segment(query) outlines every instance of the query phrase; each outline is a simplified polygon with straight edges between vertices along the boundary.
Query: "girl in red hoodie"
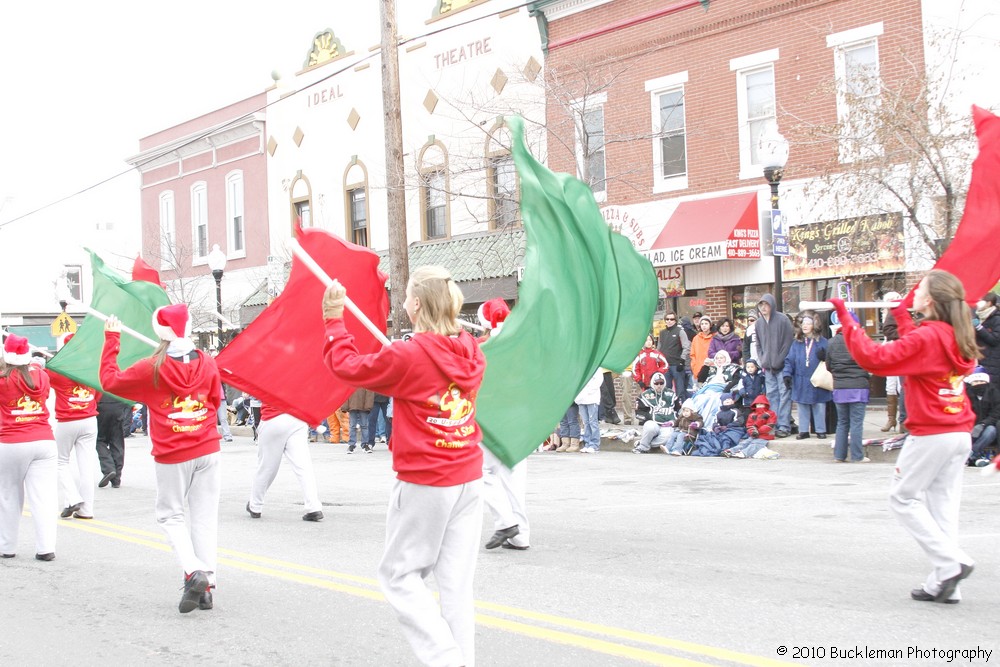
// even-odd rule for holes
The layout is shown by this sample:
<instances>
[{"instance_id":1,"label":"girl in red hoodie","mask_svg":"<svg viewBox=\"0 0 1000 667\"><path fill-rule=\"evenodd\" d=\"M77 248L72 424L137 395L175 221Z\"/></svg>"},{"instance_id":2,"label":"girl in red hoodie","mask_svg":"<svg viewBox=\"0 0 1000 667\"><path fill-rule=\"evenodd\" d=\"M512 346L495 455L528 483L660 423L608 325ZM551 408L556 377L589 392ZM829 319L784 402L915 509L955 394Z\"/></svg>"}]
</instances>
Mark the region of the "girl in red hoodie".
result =
<instances>
[{"instance_id":1,"label":"girl in red hoodie","mask_svg":"<svg viewBox=\"0 0 1000 667\"><path fill-rule=\"evenodd\" d=\"M139 361L124 371L118 369L117 358L120 348L120 323L113 315L107 319L100 371L101 387L108 392L147 405L156 479L156 520L166 534L184 571L185 583L179 611L186 614L196 608L211 609L217 559L217 528L220 487L220 439L216 429L217 413L222 393L219 373L214 358L197 350L189 337L191 324L186 304L159 307L153 314L153 327L162 341L152 356Z\"/></svg>"},{"instance_id":2,"label":"girl in red hoodie","mask_svg":"<svg viewBox=\"0 0 1000 667\"><path fill-rule=\"evenodd\" d=\"M485 359L476 342L456 321L463 302L462 294L445 268L424 265L412 273L406 288L405 309L415 332L410 341L396 342L371 355L360 355L343 321L346 291L336 280L323 296L323 310L326 328L325 361L328 370L345 382L393 397L394 415L391 448L396 479L387 513L385 551L377 574L383 593L394 609L412 649L423 664L446 665L470 665L474 663L474 611L473 580L483 519L481 432L475 420L475 402L485 368ZM432 571L439 586L440 607L424 580Z\"/></svg>"},{"instance_id":3,"label":"girl in red hoodie","mask_svg":"<svg viewBox=\"0 0 1000 667\"><path fill-rule=\"evenodd\" d=\"M39 367L30 364L31 354L27 339L14 334L8 334L4 343L3 362L0 366L0 556L11 559L16 555L19 527L25 496L30 504L35 527L36 559L46 561L54 560L58 506L57 481L57 450L45 403L50 389L48 377Z\"/></svg>"},{"instance_id":4,"label":"girl in red hoodie","mask_svg":"<svg viewBox=\"0 0 1000 667\"><path fill-rule=\"evenodd\" d=\"M844 326L843 333L848 349L861 367L883 376L906 376L906 427L911 433L898 459L890 496L890 508L930 558L933 568L923 585L910 593L914 600L956 603L961 599L957 584L972 573L973 561L957 544L962 473L971 450L971 429L976 418L964 390L963 377L971 372L979 353L961 282L950 273L933 269L892 313L898 324L899 339L880 345L870 340L840 299L831 299ZM911 306L925 317L919 325L915 325L907 308Z\"/></svg>"}]
</instances>

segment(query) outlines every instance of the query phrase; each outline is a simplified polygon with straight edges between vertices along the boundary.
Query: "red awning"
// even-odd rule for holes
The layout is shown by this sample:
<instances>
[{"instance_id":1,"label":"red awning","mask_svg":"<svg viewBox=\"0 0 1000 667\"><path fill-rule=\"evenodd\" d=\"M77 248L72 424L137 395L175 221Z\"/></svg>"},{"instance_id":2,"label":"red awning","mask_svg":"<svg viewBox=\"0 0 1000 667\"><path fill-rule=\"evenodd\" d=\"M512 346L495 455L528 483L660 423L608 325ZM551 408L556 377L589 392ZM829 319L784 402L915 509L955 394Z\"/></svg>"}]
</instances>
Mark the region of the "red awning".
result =
<instances>
[{"instance_id":1,"label":"red awning","mask_svg":"<svg viewBox=\"0 0 1000 667\"><path fill-rule=\"evenodd\" d=\"M695 263L728 259L758 259L762 256L756 192L682 202L677 206L652 245L648 255L654 266Z\"/></svg>"}]
</instances>

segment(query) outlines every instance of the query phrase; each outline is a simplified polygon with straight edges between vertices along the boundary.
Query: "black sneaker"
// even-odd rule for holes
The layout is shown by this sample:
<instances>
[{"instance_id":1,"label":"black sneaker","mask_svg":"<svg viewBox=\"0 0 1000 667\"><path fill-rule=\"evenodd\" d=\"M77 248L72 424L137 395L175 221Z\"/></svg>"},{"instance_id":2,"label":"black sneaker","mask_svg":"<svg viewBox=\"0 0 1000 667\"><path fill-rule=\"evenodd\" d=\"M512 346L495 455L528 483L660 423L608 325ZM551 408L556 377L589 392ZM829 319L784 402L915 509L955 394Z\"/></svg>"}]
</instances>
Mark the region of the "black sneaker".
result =
<instances>
[{"instance_id":1,"label":"black sneaker","mask_svg":"<svg viewBox=\"0 0 1000 667\"><path fill-rule=\"evenodd\" d=\"M98 487L103 488L107 486L109 482L116 479L118 476L116 471L111 471L103 476L99 483L98 482Z\"/></svg>"},{"instance_id":2,"label":"black sneaker","mask_svg":"<svg viewBox=\"0 0 1000 667\"><path fill-rule=\"evenodd\" d=\"M304 514L302 518L303 521L314 522L318 522L323 520L324 516L323 511L315 511Z\"/></svg>"},{"instance_id":3,"label":"black sneaker","mask_svg":"<svg viewBox=\"0 0 1000 667\"><path fill-rule=\"evenodd\" d=\"M501 530L496 531L484 547L487 549L494 549L501 546L508 538L517 536L520 532L517 524Z\"/></svg>"},{"instance_id":4,"label":"black sneaker","mask_svg":"<svg viewBox=\"0 0 1000 667\"><path fill-rule=\"evenodd\" d=\"M246 510L252 519L261 519L261 512L255 512L251 509L248 501L246 505Z\"/></svg>"},{"instance_id":5,"label":"black sneaker","mask_svg":"<svg viewBox=\"0 0 1000 667\"><path fill-rule=\"evenodd\" d=\"M55 559L55 554L51 552L50 553L36 554L35 559L41 561L51 561Z\"/></svg>"},{"instance_id":6,"label":"black sneaker","mask_svg":"<svg viewBox=\"0 0 1000 667\"><path fill-rule=\"evenodd\" d=\"M203 594L209 589L210 583L207 574L203 571L197 570L186 576L182 598L179 604L179 609L180 613L189 613L198 607Z\"/></svg>"},{"instance_id":7,"label":"black sneaker","mask_svg":"<svg viewBox=\"0 0 1000 667\"><path fill-rule=\"evenodd\" d=\"M936 597L927 592L922 588L918 588L911 591L911 598L917 601L934 602ZM947 599L942 601L945 604L957 604L961 601L958 599Z\"/></svg>"},{"instance_id":8,"label":"black sneaker","mask_svg":"<svg viewBox=\"0 0 1000 667\"><path fill-rule=\"evenodd\" d=\"M352 444L350 445L349 446L347 452L349 454L353 454L355 450L356 446L357 445Z\"/></svg>"},{"instance_id":9,"label":"black sneaker","mask_svg":"<svg viewBox=\"0 0 1000 667\"><path fill-rule=\"evenodd\" d=\"M202 593L198 603L198 608L201 610L209 610L213 609L214 605L213 596L210 588L203 593Z\"/></svg>"},{"instance_id":10,"label":"black sneaker","mask_svg":"<svg viewBox=\"0 0 1000 667\"><path fill-rule=\"evenodd\" d=\"M76 512L82 508L83 502L68 506L61 511L61 518L68 518Z\"/></svg>"}]
</instances>

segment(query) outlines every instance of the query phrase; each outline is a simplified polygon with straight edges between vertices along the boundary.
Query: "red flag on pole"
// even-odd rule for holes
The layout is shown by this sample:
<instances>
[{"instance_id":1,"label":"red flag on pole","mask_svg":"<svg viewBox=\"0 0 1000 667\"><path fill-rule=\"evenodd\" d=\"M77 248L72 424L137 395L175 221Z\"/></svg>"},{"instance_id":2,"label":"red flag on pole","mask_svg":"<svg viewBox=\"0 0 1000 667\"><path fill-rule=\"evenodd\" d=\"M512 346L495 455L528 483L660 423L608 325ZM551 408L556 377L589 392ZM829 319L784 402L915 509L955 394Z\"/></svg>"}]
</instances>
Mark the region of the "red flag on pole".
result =
<instances>
[{"instance_id":1,"label":"red flag on pole","mask_svg":"<svg viewBox=\"0 0 1000 667\"><path fill-rule=\"evenodd\" d=\"M934 268L947 271L959 278L966 290L966 300L973 305L995 286L1000 278L1000 253L992 249L1000 236L1000 118L988 111L973 105L973 116L979 147L979 154L973 163L971 180L962 217L953 240Z\"/></svg>"},{"instance_id":2,"label":"red flag on pole","mask_svg":"<svg viewBox=\"0 0 1000 667\"><path fill-rule=\"evenodd\" d=\"M134 263L132 271L132 281L141 280L150 282L163 288L158 271L143 260L141 256L137 256Z\"/></svg>"},{"instance_id":3,"label":"red flag on pole","mask_svg":"<svg viewBox=\"0 0 1000 667\"><path fill-rule=\"evenodd\" d=\"M325 287L298 258L293 258L292 270L285 290L248 327L226 346L216 359L223 381L245 391L280 411L294 416L312 425L318 425L344 403L355 388L338 380L325 369L323 358L324 330L321 304ZM384 333L389 310L389 301L385 286L387 276L378 271L379 257L374 251L352 244L321 229L309 228L298 232L300 246L331 276L340 281L363 313ZM350 312L345 312L345 322L361 353L373 353L383 346Z\"/></svg>"}]
</instances>

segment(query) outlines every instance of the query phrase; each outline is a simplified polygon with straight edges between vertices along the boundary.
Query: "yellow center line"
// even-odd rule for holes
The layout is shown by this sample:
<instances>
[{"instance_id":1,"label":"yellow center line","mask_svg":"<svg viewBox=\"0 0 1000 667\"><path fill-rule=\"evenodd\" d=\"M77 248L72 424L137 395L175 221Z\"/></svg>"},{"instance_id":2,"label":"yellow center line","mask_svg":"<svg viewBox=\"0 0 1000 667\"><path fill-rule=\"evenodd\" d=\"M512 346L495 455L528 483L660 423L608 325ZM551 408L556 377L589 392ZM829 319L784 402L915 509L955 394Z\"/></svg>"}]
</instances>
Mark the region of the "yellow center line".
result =
<instances>
[{"instance_id":1,"label":"yellow center line","mask_svg":"<svg viewBox=\"0 0 1000 667\"><path fill-rule=\"evenodd\" d=\"M627 641L755 667L786 667L792 663L706 645L699 644L489 602L477 601L476 621L480 625L546 641L573 646L595 652L652 664L673 667L708 667L705 663L575 633L590 633ZM220 562L232 568L380 602L385 600L374 579L223 548L219 548ZM167 552L172 551L164 534L96 520L60 522L61 526ZM482 613L483 610L537 623L532 625L494 615ZM576 632L566 632L538 625L538 623L570 629ZM361 586L334 581L330 579L352 582Z\"/></svg>"}]
</instances>

